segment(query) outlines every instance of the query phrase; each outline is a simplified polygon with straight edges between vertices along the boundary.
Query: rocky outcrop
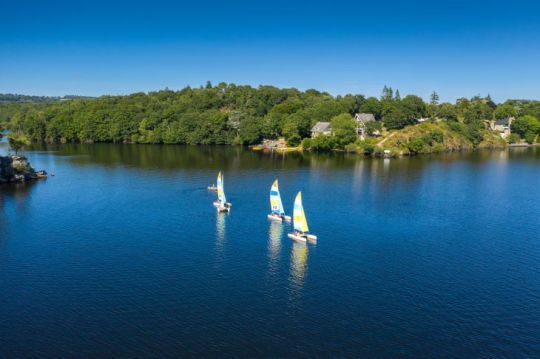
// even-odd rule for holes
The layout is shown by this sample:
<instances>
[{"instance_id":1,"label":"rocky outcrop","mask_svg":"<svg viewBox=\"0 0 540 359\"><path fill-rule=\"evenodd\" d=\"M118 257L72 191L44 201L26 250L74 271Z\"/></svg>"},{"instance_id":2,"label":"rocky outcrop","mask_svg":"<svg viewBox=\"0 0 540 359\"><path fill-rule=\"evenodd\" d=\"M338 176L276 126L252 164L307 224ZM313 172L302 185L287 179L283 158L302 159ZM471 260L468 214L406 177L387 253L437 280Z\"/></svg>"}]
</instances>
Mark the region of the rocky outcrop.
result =
<instances>
[{"instance_id":1,"label":"rocky outcrop","mask_svg":"<svg viewBox=\"0 0 540 359\"><path fill-rule=\"evenodd\" d=\"M26 157L20 156L0 156L0 184L14 182L23 182L36 179L48 177L46 171L35 171L30 165Z\"/></svg>"}]
</instances>

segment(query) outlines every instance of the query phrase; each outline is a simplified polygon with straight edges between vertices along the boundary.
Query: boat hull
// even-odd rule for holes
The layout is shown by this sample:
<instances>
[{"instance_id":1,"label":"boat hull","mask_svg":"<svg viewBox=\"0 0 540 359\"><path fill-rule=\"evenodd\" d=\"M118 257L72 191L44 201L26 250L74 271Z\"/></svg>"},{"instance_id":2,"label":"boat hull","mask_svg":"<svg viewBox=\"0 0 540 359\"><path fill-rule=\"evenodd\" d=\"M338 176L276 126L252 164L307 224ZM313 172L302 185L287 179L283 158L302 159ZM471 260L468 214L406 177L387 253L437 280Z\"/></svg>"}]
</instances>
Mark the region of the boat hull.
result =
<instances>
[{"instance_id":1,"label":"boat hull","mask_svg":"<svg viewBox=\"0 0 540 359\"><path fill-rule=\"evenodd\" d=\"M280 217L269 214L267 215L268 219L279 222L281 222L284 220Z\"/></svg>"},{"instance_id":2,"label":"boat hull","mask_svg":"<svg viewBox=\"0 0 540 359\"><path fill-rule=\"evenodd\" d=\"M315 241L317 240L317 236L310 234L304 234L292 233L288 233L288 237L294 240L305 242L308 240L311 241Z\"/></svg>"},{"instance_id":3,"label":"boat hull","mask_svg":"<svg viewBox=\"0 0 540 359\"><path fill-rule=\"evenodd\" d=\"M221 202L217 201L216 200L213 204L219 212L229 212L230 210L231 204L229 203L224 204L226 205L222 205Z\"/></svg>"},{"instance_id":4,"label":"boat hull","mask_svg":"<svg viewBox=\"0 0 540 359\"><path fill-rule=\"evenodd\" d=\"M296 233L288 233L288 237L294 240L301 242L306 242L307 238L303 236L295 234Z\"/></svg>"}]
</instances>

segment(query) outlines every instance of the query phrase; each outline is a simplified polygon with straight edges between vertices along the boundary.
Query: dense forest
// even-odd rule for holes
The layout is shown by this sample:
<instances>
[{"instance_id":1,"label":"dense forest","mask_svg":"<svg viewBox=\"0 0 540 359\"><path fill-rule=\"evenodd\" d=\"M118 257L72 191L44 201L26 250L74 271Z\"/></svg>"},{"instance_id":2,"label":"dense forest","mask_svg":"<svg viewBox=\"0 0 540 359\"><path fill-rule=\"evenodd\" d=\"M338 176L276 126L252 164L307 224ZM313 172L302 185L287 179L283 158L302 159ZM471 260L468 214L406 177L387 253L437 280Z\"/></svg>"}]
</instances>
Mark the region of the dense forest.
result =
<instances>
[{"instance_id":1,"label":"dense forest","mask_svg":"<svg viewBox=\"0 0 540 359\"><path fill-rule=\"evenodd\" d=\"M285 138L290 145L299 145L303 139L310 137L310 129L318 121L332 122L333 135L325 138L304 141L304 146L316 149L327 149L344 148L358 142L353 117L355 113L372 113L377 121L369 125L369 130L395 131L416 124L418 118L428 118L435 122L444 122L444 128L463 137L475 148L486 138L489 127L487 121L511 117L516 118L513 125L515 135L525 139L529 142L535 142L540 129L540 101L509 100L500 104L495 103L488 97L461 98L454 103L440 103L437 93L433 93L428 102L415 95L402 96L397 92L386 86L379 98L356 95L335 96L315 90L302 91L292 88L282 89L270 86L252 87L221 83L217 87L208 82L205 87L195 88L187 87L178 91L165 90L147 93L136 93L126 96L103 96L95 99L77 98L61 101L51 101L0 105L0 119L11 132L23 134L31 141L62 142L110 142L133 143L198 144L255 144L264 139ZM441 140L439 131L435 131L423 139L426 143Z\"/></svg>"}]
</instances>

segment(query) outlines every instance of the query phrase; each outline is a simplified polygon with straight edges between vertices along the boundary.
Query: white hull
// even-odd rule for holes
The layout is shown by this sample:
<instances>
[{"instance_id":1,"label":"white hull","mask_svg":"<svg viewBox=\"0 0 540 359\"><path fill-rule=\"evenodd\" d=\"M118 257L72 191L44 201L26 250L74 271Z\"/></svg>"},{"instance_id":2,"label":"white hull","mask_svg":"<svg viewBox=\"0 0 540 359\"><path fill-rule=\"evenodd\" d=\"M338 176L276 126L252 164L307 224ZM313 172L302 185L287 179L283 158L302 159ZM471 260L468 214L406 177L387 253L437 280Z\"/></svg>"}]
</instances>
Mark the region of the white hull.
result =
<instances>
[{"instance_id":1,"label":"white hull","mask_svg":"<svg viewBox=\"0 0 540 359\"><path fill-rule=\"evenodd\" d=\"M298 235L294 233L290 233L289 232L288 237L294 240L302 242L306 242L306 237L299 235Z\"/></svg>"},{"instance_id":2,"label":"white hull","mask_svg":"<svg viewBox=\"0 0 540 359\"><path fill-rule=\"evenodd\" d=\"M280 222L282 222L283 219L280 217L269 214L268 216L267 214L268 219Z\"/></svg>"},{"instance_id":3,"label":"white hull","mask_svg":"<svg viewBox=\"0 0 540 359\"><path fill-rule=\"evenodd\" d=\"M295 240L299 241L306 242L306 240L315 241L317 240L317 236L310 234L302 234L292 233L288 233L288 237Z\"/></svg>"},{"instance_id":4,"label":"white hull","mask_svg":"<svg viewBox=\"0 0 540 359\"><path fill-rule=\"evenodd\" d=\"M277 216L270 214L267 215L268 219L281 222L284 220L288 222L289 222L293 219L289 216Z\"/></svg>"},{"instance_id":5,"label":"white hull","mask_svg":"<svg viewBox=\"0 0 540 359\"><path fill-rule=\"evenodd\" d=\"M222 202L217 201L213 202L213 204L216 208L218 212L229 212L230 210L231 204L229 203L225 203L227 204L223 205L220 203Z\"/></svg>"},{"instance_id":6,"label":"white hull","mask_svg":"<svg viewBox=\"0 0 540 359\"><path fill-rule=\"evenodd\" d=\"M220 207L222 206L221 202L217 201L213 202L213 204L215 207ZM232 207L232 204L230 203L226 203L224 207L228 208Z\"/></svg>"}]
</instances>

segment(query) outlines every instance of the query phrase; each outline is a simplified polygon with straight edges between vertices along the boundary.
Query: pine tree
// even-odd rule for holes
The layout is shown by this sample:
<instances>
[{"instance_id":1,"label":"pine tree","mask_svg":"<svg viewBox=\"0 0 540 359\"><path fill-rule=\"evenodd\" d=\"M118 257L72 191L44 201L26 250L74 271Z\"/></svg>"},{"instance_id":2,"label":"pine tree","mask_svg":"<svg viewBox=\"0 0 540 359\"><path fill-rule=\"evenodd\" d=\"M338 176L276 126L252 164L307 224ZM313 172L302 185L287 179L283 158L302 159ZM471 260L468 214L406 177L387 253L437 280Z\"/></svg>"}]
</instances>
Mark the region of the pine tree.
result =
<instances>
[{"instance_id":1,"label":"pine tree","mask_svg":"<svg viewBox=\"0 0 540 359\"><path fill-rule=\"evenodd\" d=\"M381 100L392 100L393 98L393 92L392 87L389 87L385 85L383 88L381 98Z\"/></svg>"},{"instance_id":2,"label":"pine tree","mask_svg":"<svg viewBox=\"0 0 540 359\"><path fill-rule=\"evenodd\" d=\"M400 94L399 89L396 89L395 95L394 99L397 101L400 101L401 99L401 98Z\"/></svg>"},{"instance_id":3,"label":"pine tree","mask_svg":"<svg viewBox=\"0 0 540 359\"><path fill-rule=\"evenodd\" d=\"M433 105L437 105L439 102L439 96L436 91L433 91L433 92L430 97L430 103Z\"/></svg>"}]
</instances>

